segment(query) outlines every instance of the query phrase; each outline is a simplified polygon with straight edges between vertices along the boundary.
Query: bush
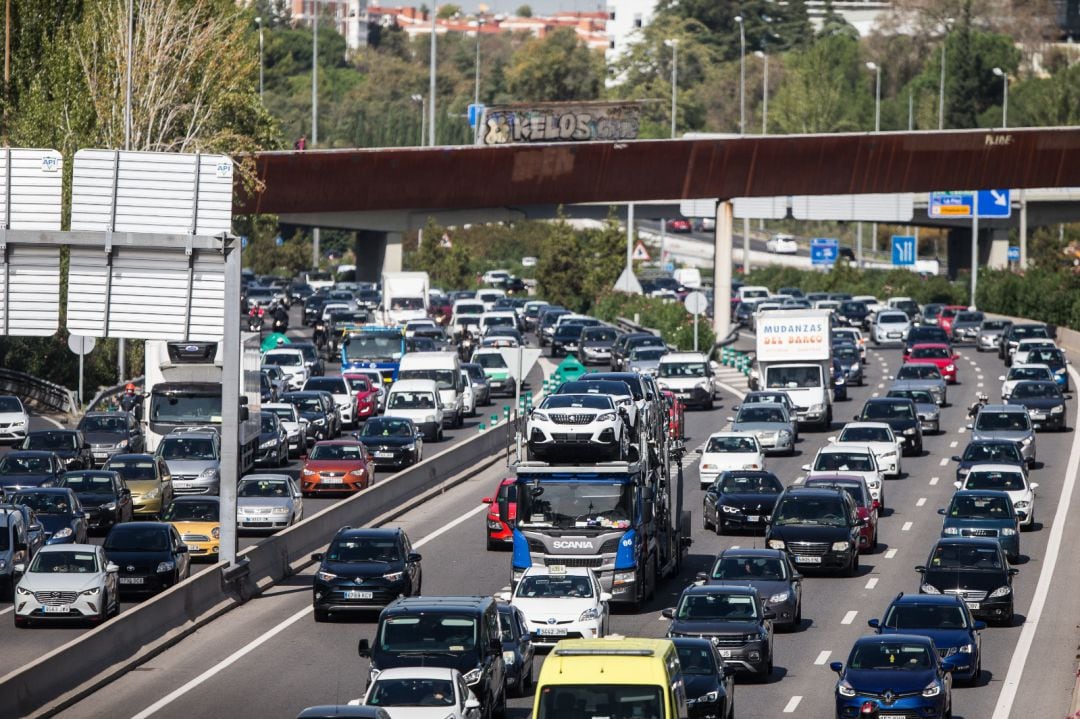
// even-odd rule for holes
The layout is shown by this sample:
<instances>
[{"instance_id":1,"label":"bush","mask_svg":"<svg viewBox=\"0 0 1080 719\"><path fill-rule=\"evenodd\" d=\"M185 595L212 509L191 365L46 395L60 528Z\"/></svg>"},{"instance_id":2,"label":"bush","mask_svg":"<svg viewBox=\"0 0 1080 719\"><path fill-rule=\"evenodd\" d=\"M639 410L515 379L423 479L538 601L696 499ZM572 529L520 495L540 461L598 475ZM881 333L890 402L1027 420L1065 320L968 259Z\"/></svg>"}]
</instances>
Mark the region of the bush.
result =
<instances>
[{"instance_id":1,"label":"bush","mask_svg":"<svg viewBox=\"0 0 1080 719\"><path fill-rule=\"evenodd\" d=\"M693 318L681 303L655 298L627 294L619 292L609 292L600 296L593 307L593 315L608 322L613 322L620 317L633 320L636 314L640 325L659 330L665 342L676 347L680 350L689 351L693 350ZM698 346L701 351L710 352L715 340L711 320L706 316L700 316L698 323Z\"/></svg>"}]
</instances>

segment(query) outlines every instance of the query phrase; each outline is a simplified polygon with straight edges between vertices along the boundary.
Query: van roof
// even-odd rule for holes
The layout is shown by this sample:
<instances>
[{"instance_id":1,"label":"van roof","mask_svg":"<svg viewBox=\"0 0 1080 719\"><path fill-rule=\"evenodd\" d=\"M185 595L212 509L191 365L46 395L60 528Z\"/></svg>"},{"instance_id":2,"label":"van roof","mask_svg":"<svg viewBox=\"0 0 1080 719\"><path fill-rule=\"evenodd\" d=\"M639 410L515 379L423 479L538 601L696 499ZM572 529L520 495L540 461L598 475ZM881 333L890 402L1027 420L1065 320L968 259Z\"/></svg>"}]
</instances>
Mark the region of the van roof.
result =
<instances>
[{"instance_id":1,"label":"van roof","mask_svg":"<svg viewBox=\"0 0 1080 719\"><path fill-rule=\"evenodd\" d=\"M391 392L398 391L438 391L437 381L429 379L399 379L393 383L390 389Z\"/></svg>"},{"instance_id":2,"label":"van roof","mask_svg":"<svg viewBox=\"0 0 1080 719\"><path fill-rule=\"evenodd\" d=\"M541 686L563 684L654 684L664 686L671 684L665 659L676 651L671 639L625 638L608 637L599 639L573 639L560 641L548 656L541 669L539 682Z\"/></svg>"}]
</instances>

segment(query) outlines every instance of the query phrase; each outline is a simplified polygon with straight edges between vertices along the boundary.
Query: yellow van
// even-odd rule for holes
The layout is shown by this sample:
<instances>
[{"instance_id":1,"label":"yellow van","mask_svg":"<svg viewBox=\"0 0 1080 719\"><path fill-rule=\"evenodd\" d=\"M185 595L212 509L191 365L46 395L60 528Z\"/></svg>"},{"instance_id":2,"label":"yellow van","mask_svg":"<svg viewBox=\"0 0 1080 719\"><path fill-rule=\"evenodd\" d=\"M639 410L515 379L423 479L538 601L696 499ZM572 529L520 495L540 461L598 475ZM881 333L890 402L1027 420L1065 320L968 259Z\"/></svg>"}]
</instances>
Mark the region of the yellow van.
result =
<instances>
[{"instance_id":1,"label":"yellow van","mask_svg":"<svg viewBox=\"0 0 1080 719\"><path fill-rule=\"evenodd\" d=\"M673 643L666 639L609 637L598 639L573 639L559 641L543 664L534 700L533 719L572 719L576 717L604 717L612 719L687 719L687 709L685 689L677 652Z\"/></svg>"}]
</instances>

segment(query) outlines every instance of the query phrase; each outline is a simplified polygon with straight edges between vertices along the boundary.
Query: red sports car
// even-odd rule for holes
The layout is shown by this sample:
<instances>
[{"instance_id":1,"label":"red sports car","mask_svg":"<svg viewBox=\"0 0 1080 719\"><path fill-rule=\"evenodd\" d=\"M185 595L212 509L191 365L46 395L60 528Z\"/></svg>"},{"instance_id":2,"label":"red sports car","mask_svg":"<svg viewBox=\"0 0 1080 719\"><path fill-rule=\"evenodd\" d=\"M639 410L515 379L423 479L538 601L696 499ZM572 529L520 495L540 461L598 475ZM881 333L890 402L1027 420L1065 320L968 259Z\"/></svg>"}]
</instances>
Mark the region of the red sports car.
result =
<instances>
[{"instance_id":1,"label":"red sports car","mask_svg":"<svg viewBox=\"0 0 1080 719\"><path fill-rule=\"evenodd\" d=\"M513 542L512 525L516 518L517 504L517 488L514 477L509 477L501 481L495 495L483 498L481 502L490 505L489 510L485 517L487 542L487 549L491 550L503 547L507 548L512 547Z\"/></svg>"},{"instance_id":2,"label":"red sports car","mask_svg":"<svg viewBox=\"0 0 1080 719\"><path fill-rule=\"evenodd\" d=\"M927 363L936 365L947 383L954 384L958 381L958 375L957 360L960 356L954 353L949 345L937 343L927 343L912 346L910 354L904 359L904 363Z\"/></svg>"}]
</instances>

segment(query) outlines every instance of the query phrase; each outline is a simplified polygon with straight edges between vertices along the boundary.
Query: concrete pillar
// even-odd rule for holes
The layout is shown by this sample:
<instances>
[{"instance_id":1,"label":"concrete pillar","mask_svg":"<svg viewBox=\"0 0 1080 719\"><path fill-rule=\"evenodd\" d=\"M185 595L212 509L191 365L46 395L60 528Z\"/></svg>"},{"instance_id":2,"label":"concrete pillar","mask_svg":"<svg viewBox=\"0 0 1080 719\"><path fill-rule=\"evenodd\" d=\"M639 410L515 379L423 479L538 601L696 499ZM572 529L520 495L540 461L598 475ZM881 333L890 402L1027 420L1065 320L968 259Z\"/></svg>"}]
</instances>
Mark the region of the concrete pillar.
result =
<instances>
[{"instance_id":1,"label":"concrete pillar","mask_svg":"<svg viewBox=\"0 0 1080 719\"><path fill-rule=\"evenodd\" d=\"M385 249L382 264L382 271L402 271L403 267L403 257L402 234L397 232L389 232L385 234Z\"/></svg>"},{"instance_id":2,"label":"concrete pillar","mask_svg":"<svg viewBox=\"0 0 1080 719\"><path fill-rule=\"evenodd\" d=\"M992 269L1006 269L1008 265L1009 228L995 228L986 233L982 233L982 240L981 245L989 245L988 250L980 247L980 256L986 254L986 266ZM986 234L990 234L990 242L986 243Z\"/></svg>"},{"instance_id":3,"label":"concrete pillar","mask_svg":"<svg viewBox=\"0 0 1080 719\"><path fill-rule=\"evenodd\" d=\"M732 251L733 247L733 206L731 201L721 201L717 203L714 248L714 313L713 318L716 341L724 339L730 330L731 320Z\"/></svg>"}]
</instances>

